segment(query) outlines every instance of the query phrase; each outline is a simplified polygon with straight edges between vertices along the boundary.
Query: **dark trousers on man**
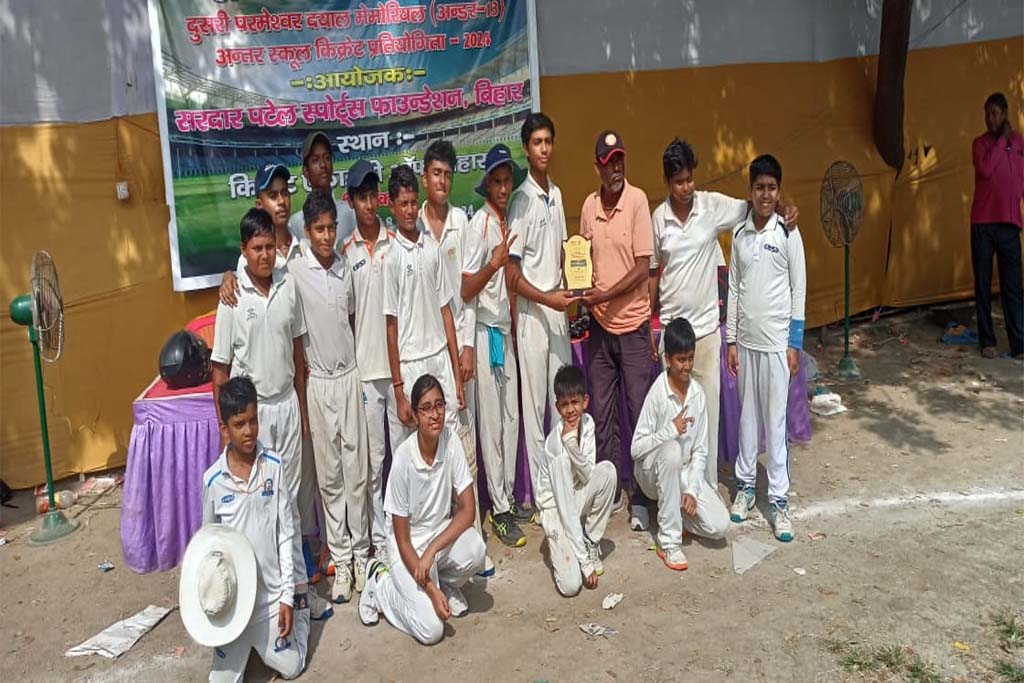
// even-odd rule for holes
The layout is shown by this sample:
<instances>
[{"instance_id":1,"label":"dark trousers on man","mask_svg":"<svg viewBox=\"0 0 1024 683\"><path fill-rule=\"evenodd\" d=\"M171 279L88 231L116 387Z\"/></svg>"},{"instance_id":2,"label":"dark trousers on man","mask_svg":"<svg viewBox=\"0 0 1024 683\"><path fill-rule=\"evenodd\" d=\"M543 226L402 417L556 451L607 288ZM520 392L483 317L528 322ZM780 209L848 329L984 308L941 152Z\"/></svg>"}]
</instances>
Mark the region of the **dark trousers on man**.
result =
<instances>
[{"instance_id":1,"label":"dark trousers on man","mask_svg":"<svg viewBox=\"0 0 1024 683\"><path fill-rule=\"evenodd\" d=\"M622 457L622 440L629 444L646 396L652 382L652 360L649 322L645 322L638 329L622 334L614 334L606 331L592 316L589 329L590 333L586 348L586 354L591 414L595 423L595 436L598 461L609 460L616 466L617 480L616 500L624 487L630 492L632 504L647 504L648 500L632 480L632 460ZM620 435L620 393L624 390L629 432Z\"/></svg>"},{"instance_id":2,"label":"dark trousers on man","mask_svg":"<svg viewBox=\"0 0 1024 683\"><path fill-rule=\"evenodd\" d=\"M996 346L996 337L991 315L991 292L993 265L993 256L997 258L1000 287L1000 295L1011 355L1015 356L1024 352L1024 295L1022 291L1021 229L1010 223L971 224L971 246L979 342L982 349Z\"/></svg>"}]
</instances>

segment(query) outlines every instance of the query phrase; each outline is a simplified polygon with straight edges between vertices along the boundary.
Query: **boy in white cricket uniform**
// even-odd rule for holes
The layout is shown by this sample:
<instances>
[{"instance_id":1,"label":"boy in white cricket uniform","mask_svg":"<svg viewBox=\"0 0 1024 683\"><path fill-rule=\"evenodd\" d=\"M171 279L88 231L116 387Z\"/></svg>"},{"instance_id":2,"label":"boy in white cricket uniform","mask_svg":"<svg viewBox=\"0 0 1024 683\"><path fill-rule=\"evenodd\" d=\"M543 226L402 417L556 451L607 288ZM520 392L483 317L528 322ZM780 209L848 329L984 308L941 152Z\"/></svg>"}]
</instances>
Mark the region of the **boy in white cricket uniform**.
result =
<instances>
[{"instance_id":1,"label":"boy in white cricket uniform","mask_svg":"<svg viewBox=\"0 0 1024 683\"><path fill-rule=\"evenodd\" d=\"M703 471L708 465L707 438L707 400L701 385L692 375L697 341L692 327L686 319L676 318L662 332L666 369L653 384L645 399L631 445L635 479L647 498L658 501L658 554L668 568L682 572L689 566L680 545L684 528L691 533L713 539L724 538L729 526L729 515L714 485L708 484Z\"/></svg>"},{"instance_id":2,"label":"boy in white cricket uniform","mask_svg":"<svg viewBox=\"0 0 1024 683\"><path fill-rule=\"evenodd\" d=\"M460 290L464 246L468 224L465 211L448 203L456 161L455 149L448 140L433 141L424 152L423 182L428 197L421 207L418 219L419 230L436 246L448 281L453 289L453 296L450 305L454 322L465 406L459 416L461 429L468 433L468 441L475 446L476 442L474 374L475 311L460 295Z\"/></svg>"},{"instance_id":3,"label":"boy in white cricket uniform","mask_svg":"<svg viewBox=\"0 0 1024 683\"><path fill-rule=\"evenodd\" d=\"M395 413L389 413L389 423L405 425L399 440L392 440L393 447L411 433L415 424L408 391L418 377L427 374L437 377L445 390L445 395L457 399L446 403L446 418L453 431L457 433L459 412L464 406L458 359L457 338L451 305L454 294L435 243L420 232L415 216L419 208L414 204L411 213L407 205L410 198L418 195L418 184L410 167L403 165L392 170L389 182L389 192L395 196L392 209L399 229L394 246L384 262L383 312L386 318L388 356L395 395Z\"/></svg>"},{"instance_id":4,"label":"boy in white cricket uniform","mask_svg":"<svg viewBox=\"0 0 1024 683\"><path fill-rule=\"evenodd\" d=\"M301 256L300 239L289 232L288 219L291 211L290 172L284 165L271 163L259 168L255 177L256 207L264 209L273 219L277 250L272 268L283 277L287 276L289 263ZM317 485L312 442L306 433L302 439L302 459L299 486L296 498L301 522L302 544L303 555L308 577L314 583L320 579L320 573L312 549L311 541L317 529ZM240 254L236 271L225 271L219 291L220 302L230 307L237 307L239 288L237 273L246 267L245 254Z\"/></svg>"},{"instance_id":5,"label":"boy in white cricket uniform","mask_svg":"<svg viewBox=\"0 0 1024 683\"><path fill-rule=\"evenodd\" d=\"M806 285L805 259L801 237L797 228L787 229L775 212L782 180L782 168L772 155L761 155L752 162L749 170L753 210L733 236L730 267L727 321L728 363L731 374L738 377L742 410L739 431L739 452L736 464L737 491L730 515L734 522L744 522L754 505L759 428L763 424L767 448L766 461L771 522L777 539L791 542L793 533L787 503L789 484L789 450L787 432L787 410L790 379L798 370L803 340Z\"/></svg>"},{"instance_id":6,"label":"boy in white cricket uniform","mask_svg":"<svg viewBox=\"0 0 1024 683\"><path fill-rule=\"evenodd\" d=\"M537 477L536 505L547 540L555 585L561 595L571 597L577 594L582 586L595 590L603 570L599 546L612 511L616 486L616 470L612 460L596 461L595 425L591 416L585 412L589 401L585 379L580 368L567 364L556 373L553 387L558 415L547 438Z\"/></svg>"},{"instance_id":7,"label":"boy in white cricket uniform","mask_svg":"<svg viewBox=\"0 0 1024 683\"><path fill-rule=\"evenodd\" d=\"M354 572L357 588L362 590L369 551L368 476L368 453L366 420L362 402L362 390L357 371L351 318L355 316L355 297L350 266L345 258L334 251L336 209L329 194L316 190L307 196L303 209L306 223L306 244L304 257L291 262L290 275L298 292L307 330L302 342L309 374L307 383L307 403L329 550L335 570L332 600L345 603L351 596L351 578Z\"/></svg>"},{"instance_id":8,"label":"boy in white cricket uniform","mask_svg":"<svg viewBox=\"0 0 1024 683\"><path fill-rule=\"evenodd\" d=\"M369 564L367 584L360 599L359 613L362 624L373 625L382 613L392 625L424 644L434 644L442 638L446 619L466 615L469 605L460 588L484 566L485 548L482 536L472 527L476 502L472 487L472 479L460 439L445 422L446 401L440 383L432 375L423 375L416 380L411 393L418 429L400 445L394 456L388 484L385 505L390 521L390 567L375 559ZM457 509L453 517L453 490L457 496Z\"/></svg>"},{"instance_id":9,"label":"boy in white cricket uniform","mask_svg":"<svg viewBox=\"0 0 1024 683\"><path fill-rule=\"evenodd\" d=\"M491 504L490 521L494 532L505 545L519 548L526 543L526 537L518 523L517 506L513 498L519 427L518 382L511 332L511 313L505 266L508 262L510 245L516 240L508 231L505 218L508 203L515 185L522 178L507 146L498 143L486 154L485 175L476 191L486 198L485 205L474 215L464 238L461 294L467 303L465 311L475 310L476 403L482 452Z\"/></svg>"},{"instance_id":10,"label":"boy in white cricket uniform","mask_svg":"<svg viewBox=\"0 0 1024 683\"><path fill-rule=\"evenodd\" d=\"M355 355L362 387L369 447L369 489L371 534L376 556L383 559L387 551L383 502L383 469L386 451L385 423L389 424L394 450L397 436L402 433L402 425L386 417L394 411L390 368L387 354L385 318L382 311L384 262L389 251L394 247L395 234L385 228L377 213L377 193L369 192L360 195L361 210L356 215L357 228L341 249L351 267L355 294ZM348 188L351 203L356 204L355 191L370 176L380 181L370 163L360 160L350 170L347 183L359 182Z\"/></svg>"},{"instance_id":11,"label":"boy in white cricket uniform","mask_svg":"<svg viewBox=\"0 0 1024 683\"><path fill-rule=\"evenodd\" d=\"M219 388L217 402L221 423L222 438L227 444L215 463L203 473L203 524L219 523L235 528L246 536L255 553L258 579L256 601L249 624L241 636L230 644L215 649L209 679L212 683L242 681L251 649L255 649L264 663L287 679L297 678L305 666L310 620L309 609L300 604L294 591L292 559L299 552L299 536L294 525L294 501L286 484L281 460L258 441L257 391L250 379L236 376Z\"/></svg>"},{"instance_id":12,"label":"boy in white cricket uniform","mask_svg":"<svg viewBox=\"0 0 1024 683\"><path fill-rule=\"evenodd\" d=\"M560 190L546 174L553 150L555 131L552 120L542 113L529 113L522 126L521 139L530 168L526 179L515 191L510 202L508 217L509 232L516 237L510 247L510 258L507 266L509 289L517 295L515 312L523 412L522 417L532 488L537 489L537 475L546 437L544 428L545 410L549 409L552 420L556 414L553 383L556 370L572 362L566 310L574 301L573 295L562 287L562 246L567 237L564 209Z\"/></svg>"}]
</instances>

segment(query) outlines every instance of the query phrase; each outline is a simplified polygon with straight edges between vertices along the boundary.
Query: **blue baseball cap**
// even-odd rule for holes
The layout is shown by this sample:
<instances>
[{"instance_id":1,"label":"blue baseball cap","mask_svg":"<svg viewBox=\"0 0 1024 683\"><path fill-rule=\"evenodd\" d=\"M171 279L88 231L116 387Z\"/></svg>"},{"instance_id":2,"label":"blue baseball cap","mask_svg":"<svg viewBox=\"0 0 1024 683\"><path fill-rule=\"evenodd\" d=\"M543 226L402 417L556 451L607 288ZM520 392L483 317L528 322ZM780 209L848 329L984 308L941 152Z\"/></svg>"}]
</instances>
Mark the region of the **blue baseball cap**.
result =
<instances>
[{"instance_id":1,"label":"blue baseball cap","mask_svg":"<svg viewBox=\"0 0 1024 683\"><path fill-rule=\"evenodd\" d=\"M490 148L485 157L485 173L479 184L475 189L479 195L486 197L486 181L487 177L494 169L506 164L510 166L513 174L513 187L519 186L526 174L524 170L520 168L512 158L509 148L505 144L499 143Z\"/></svg>"},{"instance_id":2,"label":"blue baseball cap","mask_svg":"<svg viewBox=\"0 0 1024 683\"><path fill-rule=\"evenodd\" d=\"M290 180L291 174L288 168L281 164L269 163L258 169L255 180L255 185L257 193L265 191L273 179L277 177L284 179L286 183Z\"/></svg>"},{"instance_id":3,"label":"blue baseball cap","mask_svg":"<svg viewBox=\"0 0 1024 683\"><path fill-rule=\"evenodd\" d=\"M348 190L355 190L363 183L368 176L373 176L377 183L380 184L380 177L372 164L366 160L360 159L349 169L346 181L346 186Z\"/></svg>"}]
</instances>

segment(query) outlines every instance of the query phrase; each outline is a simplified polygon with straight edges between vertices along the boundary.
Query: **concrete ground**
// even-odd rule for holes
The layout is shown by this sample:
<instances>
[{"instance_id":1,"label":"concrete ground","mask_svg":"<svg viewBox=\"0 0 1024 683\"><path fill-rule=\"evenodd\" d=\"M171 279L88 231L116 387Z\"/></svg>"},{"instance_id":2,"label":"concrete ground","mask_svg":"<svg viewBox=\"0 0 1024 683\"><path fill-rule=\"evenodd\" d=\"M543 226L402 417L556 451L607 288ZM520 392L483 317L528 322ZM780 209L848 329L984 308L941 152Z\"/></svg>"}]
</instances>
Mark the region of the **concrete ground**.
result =
<instances>
[{"instance_id":1,"label":"concrete ground","mask_svg":"<svg viewBox=\"0 0 1024 683\"><path fill-rule=\"evenodd\" d=\"M868 381L843 384L830 375L839 357L835 330L822 350L809 334L807 347L824 373L818 382L841 394L849 413L814 420L814 440L791 451L796 541L778 545L760 516L729 533L777 546L776 551L743 576L733 573L731 548L692 542L685 548L691 568L683 573L668 572L650 549L651 535L629 532L624 513L613 518L604 545L606 571L597 589L566 600L556 594L543 553L541 529L530 526L526 548L508 551L491 538L488 549L498 565L496 578L469 588L470 615L450 622L445 638L437 647L421 647L385 623L367 629L359 623L354 604L337 607L334 618L314 628L305 680L714 681L1024 681L1024 565L1024 365L1010 360L982 360L975 349L937 344L941 330L920 314L910 312L856 327L854 353ZM62 544L35 549L25 542L35 520L30 497L19 496L20 509L0 509L7 542L0 552L0 681L170 681L206 679L211 652L190 641L175 610L118 661L96 657L64 658L63 651L147 605L176 605L178 573L135 575L121 564L119 489L72 509L84 528ZM618 633L592 638L578 627L596 621ZM272 673L251 658L247 680L269 681ZM624 593L624 600L610 612L600 606L610 592ZM108 559L118 567L102 574L95 566ZM721 492L732 500L727 476Z\"/></svg>"}]
</instances>

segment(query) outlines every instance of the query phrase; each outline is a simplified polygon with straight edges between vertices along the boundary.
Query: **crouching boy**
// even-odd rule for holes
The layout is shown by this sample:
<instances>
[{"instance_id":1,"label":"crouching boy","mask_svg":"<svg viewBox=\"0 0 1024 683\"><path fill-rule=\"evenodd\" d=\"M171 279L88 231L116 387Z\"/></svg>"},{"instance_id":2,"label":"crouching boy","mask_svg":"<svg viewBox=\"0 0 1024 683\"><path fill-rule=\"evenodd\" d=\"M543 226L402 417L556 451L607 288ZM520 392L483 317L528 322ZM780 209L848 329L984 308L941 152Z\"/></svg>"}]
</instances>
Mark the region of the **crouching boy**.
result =
<instances>
[{"instance_id":1,"label":"crouching boy","mask_svg":"<svg viewBox=\"0 0 1024 683\"><path fill-rule=\"evenodd\" d=\"M598 586L598 578L603 572L599 546L612 511L616 484L615 465L610 461L596 462L595 427L593 419L585 412L589 401L585 379L581 370L571 364L558 369L552 384L558 417L546 439L537 476L536 504L547 540L555 584L560 594L569 597L576 595L583 585L592 590Z\"/></svg>"},{"instance_id":2,"label":"crouching boy","mask_svg":"<svg viewBox=\"0 0 1024 683\"><path fill-rule=\"evenodd\" d=\"M236 376L221 386L218 395L221 433L227 444L217 460L203 475L203 524L219 523L238 530L247 538L255 554L258 576L255 604L247 626L240 636L229 644L215 648L209 681L242 681L251 649L255 649L265 664L287 679L296 678L305 666L311 613L295 596L293 559L301 556L292 495L287 483L281 460L258 441L259 423L256 388L250 379Z\"/></svg>"},{"instance_id":3,"label":"crouching boy","mask_svg":"<svg viewBox=\"0 0 1024 683\"><path fill-rule=\"evenodd\" d=\"M476 506L470 473L461 440L446 422L446 399L439 381L433 375L422 375L413 386L410 399L418 429L401 443L394 455L385 497L384 509L390 520L388 556L390 567L376 559L369 563L366 585L359 600L359 616L364 625L376 624L381 613L393 626L424 644L434 644L442 639L445 621L450 617L460 617L468 612L468 603L460 588L484 566L485 546L482 537L473 527ZM452 490L458 495L457 509L453 517Z\"/></svg>"},{"instance_id":4,"label":"crouching boy","mask_svg":"<svg viewBox=\"0 0 1024 683\"><path fill-rule=\"evenodd\" d=\"M663 333L665 370L654 383L645 399L631 445L635 478L645 496L658 501L658 555L669 569L680 571L687 569L688 563L681 547L683 530L711 539L724 538L729 525L729 513L714 487L706 483L704 476L707 458L707 410L704 391L696 380L692 378L696 340L692 326L686 319L678 318L668 324Z\"/></svg>"}]
</instances>

